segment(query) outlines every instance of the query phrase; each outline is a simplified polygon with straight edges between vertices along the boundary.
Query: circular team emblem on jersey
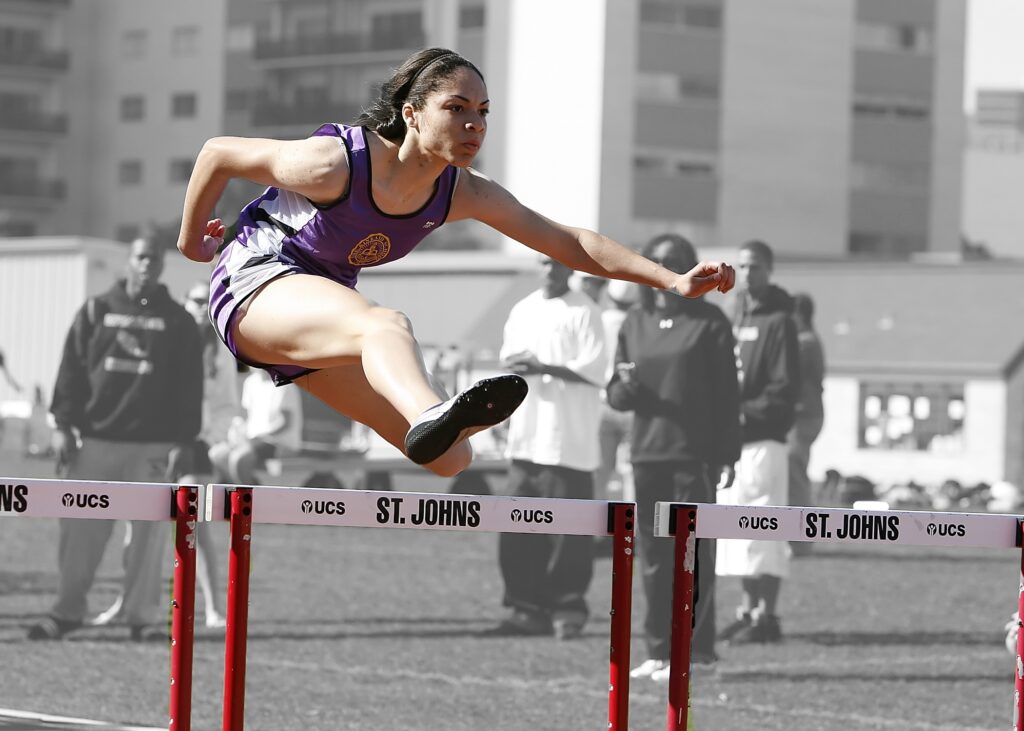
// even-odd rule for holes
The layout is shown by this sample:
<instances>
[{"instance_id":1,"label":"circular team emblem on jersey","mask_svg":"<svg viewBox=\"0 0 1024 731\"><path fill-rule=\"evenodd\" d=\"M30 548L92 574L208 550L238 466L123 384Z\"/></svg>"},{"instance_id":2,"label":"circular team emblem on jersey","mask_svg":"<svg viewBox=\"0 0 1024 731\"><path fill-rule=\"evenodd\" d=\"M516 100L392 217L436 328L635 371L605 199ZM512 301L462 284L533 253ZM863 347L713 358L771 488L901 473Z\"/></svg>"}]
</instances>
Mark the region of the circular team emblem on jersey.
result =
<instances>
[{"instance_id":1,"label":"circular team emblem on jersey","mask_svg":"<svg viewBox=\"0 0 1024 731\"><path fill-rule=\"evenodd\" d=\"M357 266L366 266L375 264L386 258L390 251L391 245L389 237L382 233L374 233L361 240L352 250L348 257L348 263Z\"/></svg>"}]
</instances>

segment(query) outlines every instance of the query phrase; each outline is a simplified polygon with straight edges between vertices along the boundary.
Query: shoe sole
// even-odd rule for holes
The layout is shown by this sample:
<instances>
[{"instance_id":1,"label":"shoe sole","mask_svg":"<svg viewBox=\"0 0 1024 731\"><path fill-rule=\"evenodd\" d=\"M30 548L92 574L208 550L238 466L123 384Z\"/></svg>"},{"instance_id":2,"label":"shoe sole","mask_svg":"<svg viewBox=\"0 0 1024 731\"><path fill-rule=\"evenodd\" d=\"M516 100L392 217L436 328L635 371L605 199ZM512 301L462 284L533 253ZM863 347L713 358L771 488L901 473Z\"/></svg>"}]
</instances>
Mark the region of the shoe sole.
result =
<instances>
[{"instance_id":1,"label":"shoe sole","mask_svg":"<svg viewBox=\"0 0 1024 731\"><path fill-rule=\"evenodd\" d=\"M435 419L414 426L408 433L405 440L406 453L410 460L417 464L427 464L437 459L456 443L471 434L504 421L514 412L526 397L528 390L527 382L518 375L504 375L479 381L458 396L449 408Z\"/></svg>"}]
</instances>

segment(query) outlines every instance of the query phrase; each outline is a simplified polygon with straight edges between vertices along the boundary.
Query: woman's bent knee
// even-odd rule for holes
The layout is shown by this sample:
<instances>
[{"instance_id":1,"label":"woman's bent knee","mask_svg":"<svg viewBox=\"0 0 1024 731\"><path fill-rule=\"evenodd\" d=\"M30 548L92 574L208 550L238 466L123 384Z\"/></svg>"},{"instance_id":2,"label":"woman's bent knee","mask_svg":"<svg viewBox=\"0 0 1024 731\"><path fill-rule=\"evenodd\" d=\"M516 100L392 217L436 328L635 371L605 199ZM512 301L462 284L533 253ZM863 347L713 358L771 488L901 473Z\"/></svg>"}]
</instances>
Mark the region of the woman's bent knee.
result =
<instances>
[{"instance_id":1,"label":"woman's bent knee","mask_svg":"<svg viewBox=\"0 0 1024 731\"><path fill-rule=\"evenodd\" d=\"M412 336L412 322L403 312L384 307L376 306L368 310L366 328L367 334L380 331L400 331Z\"/></svg>"}]
</instances>

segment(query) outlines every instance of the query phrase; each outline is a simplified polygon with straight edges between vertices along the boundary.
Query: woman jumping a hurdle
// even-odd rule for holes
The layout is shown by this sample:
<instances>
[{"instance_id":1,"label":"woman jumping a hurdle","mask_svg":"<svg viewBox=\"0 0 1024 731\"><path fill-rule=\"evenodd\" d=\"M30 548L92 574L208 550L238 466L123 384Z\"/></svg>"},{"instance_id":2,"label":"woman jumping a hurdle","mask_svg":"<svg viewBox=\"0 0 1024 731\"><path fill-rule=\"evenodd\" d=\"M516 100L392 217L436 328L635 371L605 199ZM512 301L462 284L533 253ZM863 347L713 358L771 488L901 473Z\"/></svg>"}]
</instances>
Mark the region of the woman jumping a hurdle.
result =
<instances>
[{"instance_id":1,"label":"woman jumping a hurdle","mask_svg":"<svg viewBox=\"0 0 1024 731\"><path fill-rule=\"evenodd\" d=\"M223 341L239 360L268 370L279 385L293 381L341 413L372 428L410 458L440 476L454 476L469 465L473 454L465 437L505 420L526 396L526 381L514 374L481 380L449 400L432 386L406 316L365 299L355 288L359 269L400 259L446 221L475 219L572 268L600 276L621 279L697 297L715 289L725 293L734 285L734 269L722 262L703 262L684 274L669 271L599 233L555 223L521 204L508 191L470 167L485 138L489 101L482 73L469 61L450 50L431 48L414 53L383 85L378 99L352 125L324 124L307 139L294 141L229 137L210 138L200 151L186 192L178 249L189 259L207 263L221 250L211 281L210 314ZM229 179L239 177L270 187L241 211L235 238L222 249L225 228L220 219L208 220Z\"/></svg>"}]
</instances>

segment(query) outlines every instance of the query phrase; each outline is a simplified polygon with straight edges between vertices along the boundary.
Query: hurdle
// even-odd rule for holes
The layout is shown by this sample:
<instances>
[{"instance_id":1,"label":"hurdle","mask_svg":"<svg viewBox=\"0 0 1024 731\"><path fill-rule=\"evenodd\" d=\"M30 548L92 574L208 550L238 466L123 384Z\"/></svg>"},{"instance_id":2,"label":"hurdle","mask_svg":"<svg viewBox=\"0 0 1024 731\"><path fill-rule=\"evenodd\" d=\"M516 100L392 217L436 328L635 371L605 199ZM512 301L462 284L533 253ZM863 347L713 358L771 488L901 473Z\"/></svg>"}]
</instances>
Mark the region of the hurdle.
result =
<instances>
[{"instance_id":1,"label":"hurdle","mask_svg":"<svg viewBox=\"0 0 1024 731\"><path fill-rule=\"evenodd\" d=\"M826 507L753 506L690 503L657 502L655 508L655 536L675 538L675 553L673 592L671 662L667 719L669 731L685 731L688 719L690 650L692 636L694 573L697 538L703 538L915 546L944 546L1022 549L1022 518L1015 515L943 512L845 509ZM1024 731L1024 632L1019 632L1017 645L1013 721L1013 731ZM1022 550L1018 591L1018 612L1024 617L1024 554Z\"/></svg>"},{"instance_id":2,"label":"hurdle","mask_svg":"<svg viewBox=\"0 0 1024 731\"><path fill-rule=\"evenodd\" d=\"M189 731L191 727L191 709L196 559L196 528L201 502L201 486L157 483L137 483L0 477L0 517L100 519L117 519L147 521L176 521L171 633L171 660L169 722L169 731Z\"/></svg>"},{"instance_id":3,"label":"hurdle","mask_svg":"<svg viewBox=\"0 0 1024 731\"><path fill-rule=\"evenodd\" d=\"M607 501L448 494L259 486L209 485L206 494L204 520L226 520L230 523L223 731L243 731L250 560L253 523L461 531L613 536L608 714L608 730L626 731L628 722L629 665L635 504Z\"/></svg>"}]
</instances>

